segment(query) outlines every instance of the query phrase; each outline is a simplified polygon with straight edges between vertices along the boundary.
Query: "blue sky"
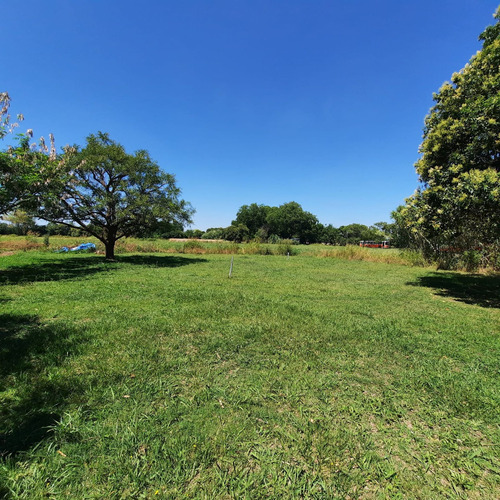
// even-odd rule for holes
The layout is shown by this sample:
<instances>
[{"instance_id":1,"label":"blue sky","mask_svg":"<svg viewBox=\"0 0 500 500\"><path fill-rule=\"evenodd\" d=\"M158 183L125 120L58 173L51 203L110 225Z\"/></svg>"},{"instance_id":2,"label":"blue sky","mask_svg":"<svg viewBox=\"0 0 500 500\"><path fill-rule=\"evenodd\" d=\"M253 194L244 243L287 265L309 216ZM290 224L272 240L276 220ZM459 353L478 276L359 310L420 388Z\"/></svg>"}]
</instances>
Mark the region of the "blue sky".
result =
<instances>
[{"instance_id":1,"label":"blue sky","mask_svg":"<svg viewBox=\"0 0 500 500\"><path fill-rule=\"evenodd\" d=\"M183 195L196 209L193 228L228 226L241 205L253 203L275 205L295 200L325 223L338 226L355 222L369 225L379 221L389 221L390 213L418 186L413 164L417 160L424 119L432 103L432 94L480 48L477 36L492 20L499 0L362 0L358 1L196 0L107 0L3 0L0 90L10 92L13 112L26 115L22 128L34 128L36 136L54 133L57 145L84 144L86 135L103 130L128 150L147 149L164 170L175 174Z\"/></svg>"}]
</instances>

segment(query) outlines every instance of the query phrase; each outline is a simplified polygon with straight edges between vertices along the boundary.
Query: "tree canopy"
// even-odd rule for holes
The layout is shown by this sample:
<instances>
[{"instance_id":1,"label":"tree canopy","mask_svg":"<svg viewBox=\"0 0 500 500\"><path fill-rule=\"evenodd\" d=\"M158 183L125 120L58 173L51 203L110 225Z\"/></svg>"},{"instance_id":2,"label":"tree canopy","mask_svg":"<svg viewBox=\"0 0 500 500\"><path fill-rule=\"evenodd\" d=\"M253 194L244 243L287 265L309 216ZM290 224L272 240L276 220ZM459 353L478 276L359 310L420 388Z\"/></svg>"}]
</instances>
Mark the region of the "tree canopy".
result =
<instances>
[{"instance_id":1,"label":"tree canopy","mask_svg":"<svg viewBox=\"0 0 500 500\"><path fill-rule=\"evenodd\" d=\"M316 216L309 212L303 210L300 204L292 201L271 209L268 215L269 230L271 234L275 234L283 238L297 238L303 243L309 241L316 241L316 235L315 231L319 222Z\"/></svg>"},{"instance_id":2,"label":"tree canopy","mask_svg":"<svg viewBox=\"0 0 500 500\"><path fill-rule=\"evenodd\" d=\"M320 223L315 215L303 209L299 203L293 201L277 206L259 205L255 203L241 206L234 221L229 228L212 228L205 237L239 240L249 238L272 241L279 239L295 239L302 243L351 244L357 244L361 240L382 240L389 239L394 232L395 225L381 222L369 227L362 224L351 224L337 228L330 225L324 225ZM232 235L238 234L238 239Z\"/></svg>"},{"instance_id":3,"label":"tree canopy","mask_svg":"<svg viewBox=\"0 0 500 500\"><path fill-rule=\"evenodd\" d=\"M50 152L43 141L38 148L36 144L29 145L29 140L32 132L28 130L28 135L20 134L16 137L18 144L14 146L9 146L7 150L0 152L0 215L20 208L28 210L33 210L37 207L38 201L46 192L49 187L48 180L54 177L58 168L53 140L53 136L51 134L51 147Z\"/></svg>"},{"instance_id":4,"label":"tree canopy","mask_svg":"<svg viewBox=\"0 0 500 500\"><path fill-rule=\"evenodd\" d=\"M161 171L160 167L151 159L147 151L141 150L129 155L121 145L111 140L107 134L99 132L95 135L88 135L85 148L76 147L68 149L61 159L59 175L50 181L50 194L44 197L39 208L38 215L45 220L83 230L99 239L105 246L107 259L113 259L115 243L121 238L139 234L162 221L171 222L190 223L193 210L189 204L180 198L180 190L176 185L174 176Z\"/></svg>"},{"instance_id":5,"label":"tree canopy","mask_svg":"<svg viewBox=\"0 0 500 500\"><path fill-rule=\"evenodd\" d=\"M253 204L241 206L237 213L236 218L232 223L233 226L243 225L247 227L249 233L252 237L256 236L259 230L263 230L267 237L268 227L267 218L270 208L269 206L252 203Z\"/></svg>"},{"instance_id":6,"label":"tree canopy","mask_svg":"<svg viewBox=\"0 0 500 500\"><path fill-rule=\"evenodd\" d=\"M226 229L226 233L231 236L237 234L240 240L245 234L250 238L266 239L270 236L286 239L292 238L296 238L304 242L308 241L312 242L316 242L320 233L320 226L317 218L312 214L303 210L299 203L292 201L281 205L277 207L264 205L259 205L255 203L241 206L237 213L236 218L230 227ZM239 230L235 232L234 228Z\"/></svg>"},{"instance_id":7,"label":"tree canopy","mask_svg":"<svg viewBox=\"0 0 500 500\"><path fill-rule=\"evenodd\" d=\"M443 246L453 246L466 249L488 246L499 242L500 232L500 9L495 14L496 24L487 28L479 37L483 44L481 49L462 70L452 75L451 82L446 82L434 96L435 104L426 118L423 139L420 149L421 156L415 165L422 185L395 214L396 221L405 228L415 243L431 251L436 251Z\"/></svg>"},{"instance_id":8,"label":"tree canopy","mask_svg":"<svg viewBox=\"0 0 500 500\"><path fill-rule=\"evenodd\" d=\"M14 136L18 145L10 146L5 150L0 152L0 215L19 209L26 209L36 207L36 200L44 190L47 184L43 181L50 176L56 155L54 137L50 133L50 151L45 143L45 139L41 137L38 146L36 143L30 144L30 140L33 136L33 131L29 129L26 133L21 133ZM8 92L0 92L0 139L4 139L7 135L12 134L24 119L22 114L17 114L17 121L12 121L10 113L11 99Z\"/></svg>"}]
</instances>

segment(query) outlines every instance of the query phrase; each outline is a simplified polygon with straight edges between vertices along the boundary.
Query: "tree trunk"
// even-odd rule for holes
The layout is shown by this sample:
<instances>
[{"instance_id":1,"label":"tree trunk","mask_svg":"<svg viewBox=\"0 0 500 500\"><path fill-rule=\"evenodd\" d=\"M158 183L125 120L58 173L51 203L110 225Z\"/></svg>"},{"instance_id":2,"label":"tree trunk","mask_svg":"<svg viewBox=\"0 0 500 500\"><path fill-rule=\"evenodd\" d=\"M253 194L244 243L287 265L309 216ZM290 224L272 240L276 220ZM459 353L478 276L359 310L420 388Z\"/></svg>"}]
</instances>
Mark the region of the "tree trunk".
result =
<instances>
[{"instance_id":1,"label":"tree trunk","mask_svg":"<svg viewBox=\"0 0 500 500\"><path fill-rule=\"evenodd\" d=\"M115 240L107 240L105 243L105 256L106 260L113 260L115 259L114 250L115 244Z\"/></svg>"}]
</instances>

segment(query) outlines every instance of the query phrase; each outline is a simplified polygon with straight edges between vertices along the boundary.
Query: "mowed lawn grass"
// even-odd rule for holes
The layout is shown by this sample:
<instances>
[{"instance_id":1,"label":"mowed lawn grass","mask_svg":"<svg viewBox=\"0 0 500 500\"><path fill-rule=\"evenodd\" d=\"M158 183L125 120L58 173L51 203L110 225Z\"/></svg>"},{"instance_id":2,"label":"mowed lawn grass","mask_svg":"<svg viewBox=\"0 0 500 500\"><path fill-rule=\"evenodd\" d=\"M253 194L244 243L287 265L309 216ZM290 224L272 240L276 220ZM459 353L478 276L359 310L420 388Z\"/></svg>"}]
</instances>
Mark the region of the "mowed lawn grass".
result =
<instances>
[{"instance_id":1,"label":"mowed lawn grass","mask_svg":"<svg viewBox=\"0 0 500 500\"><path fill-rule=\"evenodd\" d=\"M0 258L0 497L17 498L500 498L500 349L500 286L499 277L439 272L396 265L303 256L235 255L232 279L228 278L230 255L121 254L115 263L106 264L100 256L24 252Z\"/></svg>"}]
</instances>

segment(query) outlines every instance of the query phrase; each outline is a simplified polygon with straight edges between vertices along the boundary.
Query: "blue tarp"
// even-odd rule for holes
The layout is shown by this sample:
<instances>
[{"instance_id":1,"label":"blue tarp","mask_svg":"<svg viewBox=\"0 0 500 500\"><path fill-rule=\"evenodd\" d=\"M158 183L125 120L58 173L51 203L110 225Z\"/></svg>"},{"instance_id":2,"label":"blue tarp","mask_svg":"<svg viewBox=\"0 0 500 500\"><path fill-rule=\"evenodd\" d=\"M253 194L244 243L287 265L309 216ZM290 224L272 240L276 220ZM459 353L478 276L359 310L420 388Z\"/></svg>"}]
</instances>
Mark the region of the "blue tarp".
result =
<instances>
[{"instance_id":1,"label":"blue tarp","mask_svg":"<svg viewBox=\"0 0 500 500\"><path fill-rule=\"evenodd\" d=\"M94 250L96 249L96 245L93 243L85 243L70 249L70 251L89 250L93 249Z\"/></svg>"},{"instance_id":2,"label":"blue tarp","mask_svg":"<svg viewBox=\"0 0 500 500\"><path fill-rule=\"evenodd\" d=\"M72 248L64 247L63 247L59 250L56 252L82 251L96 250L96 245L93 243L84 243Z\"/></svg>"}]
</instances>

